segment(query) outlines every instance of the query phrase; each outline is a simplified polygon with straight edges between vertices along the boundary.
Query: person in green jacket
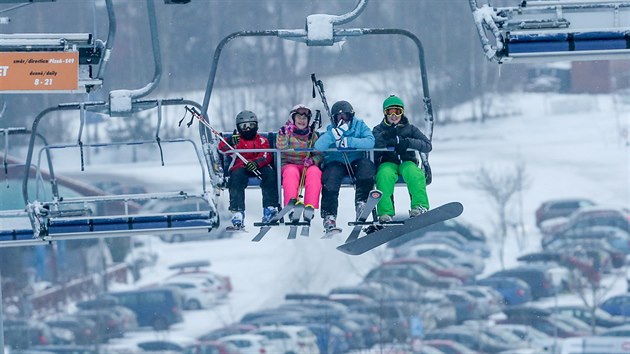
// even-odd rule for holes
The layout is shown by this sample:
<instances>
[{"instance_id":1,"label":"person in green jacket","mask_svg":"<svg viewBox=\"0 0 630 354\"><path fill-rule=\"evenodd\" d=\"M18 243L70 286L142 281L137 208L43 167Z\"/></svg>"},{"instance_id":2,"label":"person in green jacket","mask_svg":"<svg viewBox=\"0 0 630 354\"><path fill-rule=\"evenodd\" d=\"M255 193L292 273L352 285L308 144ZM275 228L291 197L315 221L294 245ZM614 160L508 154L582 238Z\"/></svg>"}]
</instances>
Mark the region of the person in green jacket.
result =
<instances>
[{"instance_id":1,"label":"person in green jacket","mask_svg":"<svg viewBox=\"0 0 630 354\"><path fill-rule=\"evenodd\" d=\"M403 101L394 94L384 100L383 105L384 117L380 124L373 128L376 148L394 148L394 151L376 152L375 160L378 167L376 175L376 188L384 194L377 206L377 214L380 222L390 222L395 214L393 195L395 185L401 175L406 184L411 198L411 207L408 215L413 218L429 210L429 203L426 188L425 172L419 167L419 160L416 152L428 153L433 149L430 141L417 127L410 123L405 113Z\"/></svg>"}]
</instances>

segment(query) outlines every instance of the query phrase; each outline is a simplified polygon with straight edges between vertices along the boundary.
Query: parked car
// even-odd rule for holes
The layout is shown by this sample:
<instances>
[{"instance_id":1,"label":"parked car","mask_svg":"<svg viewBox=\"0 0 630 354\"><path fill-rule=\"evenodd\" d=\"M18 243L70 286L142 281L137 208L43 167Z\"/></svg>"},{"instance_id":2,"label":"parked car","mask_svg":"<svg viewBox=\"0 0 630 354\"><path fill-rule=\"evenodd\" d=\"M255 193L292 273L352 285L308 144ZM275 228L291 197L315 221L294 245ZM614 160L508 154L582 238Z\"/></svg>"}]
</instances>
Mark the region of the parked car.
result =
<instances>
[{"instance_id":1,"label":"parked car","mask_svg":"<svg viewBox=\"0 0 630 354\"><path fill-rule=\"evenodd\" d=\"M371 270L364 278L367 281L374 279L378 279L396 277L406 278L414 281L424 287L429 287L445 289L451 288L463 284L460 280L452 278L440 277L429 271L421 265L413 264L383 264L378 267Z\"/></svg>"},{"instance_id":2,"label":"parked car","mask_svg":"<svg viewBox=\"0 0 630 354\"><path fill-rule=\"evenodd\" d=\"M474 254L481 257L487 258L490 254L490 250L485 242L467 239L459 233L455 231L431 231L426 233L423 237L408 241L407 245L422 243L442 243L447 244L465 252Z\"/></svg>"},{"instance_id":3,"label":"parked car","mask_svg":"<svg viewBox=\"0 0 630 354\"><path fill-rule=\"evenodd\" d=\"M523 304L532 301L532 297L531 290L528 284L519 278L511 277L507 277L496 276L475 281L477 285L487 286L491 287L500 293L503 298L505 304L509 306Z\"/></svg>"},{"instance_id":4,"label":"parked car","mask_svg":"<svg viewBox=\"0 0 630 354\"><path fill-rule=\"evenodd\" d=\"M562 249L562 247L555 244L562 244L564 240L564 244L565 244L577 241L575 240L590 239L605 240L614 248L626 254L630 254L630 233L615 226L602 226L597 226L569 229L556 233L543 236L541 244L544 249L555 251Z\"/></svg>"},{"instance_id":5,"label":"parked car","mask_svg":"<svg viewBox=\"0 0 630 354\"><path fill-rule=\"evenodd\" d=\"M121 306L117 298L104 295L92 300L88 300L79 302L75 305L81 310L106 310L116 315L121 323L120 328L120 337L125 331L135 330L138 326L137 318L134 312L127 307Z\"/></svg>"},{"instance_id":6,"label":"parked car","mask_svg":"<svg viewBox=\"0 0 630 354\"><path fill-rule=\"evenodd\" d=\"M386 262L383 264L417 264L422 266L441 277L450 277L458 279L463 282L466 281L474 275L471 269L455 265L444 259L423 257L416 257L412 258L396 258Z\"/></svg>"},{"instance_id":7,"label":"parked car","mask_svg":"<svg viewBox=\"0 0 630 354\"><path fill-rule=\"evenodd\" d=\"M31 350L36 351L41 353L70 354L100 354L101 352L95 346L81 345L39 345L31 347Z\"/></svg>"},{"instance_id":8,"label":"parked car","mask_svg":"<svg viewBox=\"0 0 630 354\"><path fill-rule=\"evenodd\" d=\"M334 288L330 291L329 295L338 294L354 294L363 296L368 297L376 301L381 301L390 297L395 296L396 292L392 287L382 283L375 283L366 282L353 286L341 286Z\"/></svg>"},{"instance_id":9,"label":"parked car","mask_svg":"<svg viewBox=\"0 0 630 354\"><path fill-rule=\"evenodd\" d=\"M194 279L203 279L211 289L218 299L223 299L227 297L232 290L232 284L229 276L224 276L208 270L200 270L196 271L187 271L179 272L170 276L166 280L167 282L174 281Z\"/></svg>"},{"instance_id":10,"label":"parked car","mask_svg":"<svg viewBox=\"0 0 630 354\"><path fill-rule=\"evenodd\" d=\"M364 306L353 309L357 312L374 316L380 320L380 329L378 342L400 341L404 341L408 338L409 332L409 325L408 318L402 308L392 303L383 303L376 306Z\"/></svg>"},{"instance_id":11,"label":"parked car","mask_svg":"<svg viewBox=\"0 0 630 354\"><path fill-rule=\"evenodd\" d=\"M500 271L494 273L489 277L514 277L522 280L529 285L534 300L544 297L552 296L557 293L558 289L554 285L553 279L551 274L545 267L529 266L523 266L521 267L513 268Z\"/></svg>"},{"instance_id":12,"label":"parked car","mask_svg":"<svg viewBox=\"0 0 630 354\"><path fill-rule=\"evenodd\" d=\"M625 324L627 325L623 325L615 327L610 328L600 333L601 336L612 337L625 337L630 338L630 324Z\"/></svg>"},{"instance_id":13,"label":"parked car","mask_svg":"<svg viewBox=\"0 0 630 354\"><path fill-rule=\"evenodd\" d=\"M319 354L319 349L317 345L317 338L308 328L301 326L274 326L270 327L262 327L250 333L263 335L277 347L281 349L280 353L289 354Z\"/></svg>"},{"instance_id":14,"label":"parked car","mask_svg":"<svg viewBox=\"0 0 630 354\"><path fill-rule=\"evenodd\" d=\"M217 300L218 296L208 281L202 278L195 278L178 277L165 280L161 285L168 287L175 287L181 290L183 297L183 308L187 310L192 310L207 309L213 307Z\"/></svg>"},{"instance_id":15,"label":"parked car","mask_svg":"<svg viewBox=\"0 0 630 354\"><path fill-rule=\"evenodd\" d=\"M136 346L143 352L153 352L165 354L170 353L179 353L183 352L186 347L190 345L194 344L195 340L188 338L183 338L179 337L177 338L161 339L147 340L141 341L136 343Z\"/></svg>"},{"instance_id":16,"label":"parked car","mask_svg":"<svg viewBox=\"0 0 630 354\"><path fill-rule=\"evenodd\" d=\"M427 340L451 340L462 344L471 349L484 353L496 353L507 350L514 348L509 345L510 344L503 343L490 337L486 334L482 332L471 330L471 328L464 326L452 326L450 327L440 329L427 333L424 338Z\"/></svg>"},{"instance_id":17,"label":"parked car","mask_svg":"<svg viewBox=\"0 0 630 354\"><path fill-rule=\"evenodd\" d=\"M459 288L460 289L471 295L476 298L479 302L479 307L482 311L482 317L486 317L492 315L492 314L501 312L504 306L503 303L503 298L500 293L493 289L494 288L478 285L471 285L463 287Z\"/></svg>"},{"instance_id":18,"label":"parked car","mask_svg":"<svg viewBox=\"0 0 630 354\"><path fill-rule=\"evenodd\" d=\"M483 260L478 256L465 253L453 247L442 244L419 244L408 247L400 246L396 251L396 258L412 258L416 257L435 258L446 259L457 265L466 267L472 269L476 275L477 274L483 271L485 265Z\"/></svg>"},{"instance_id":19,"label":"parked car","mask_svg":"<svg viewBox=\"0 0 630 354\"><path fill-rule=\"evenodd\" d=\"M318 348L320 353L345 353L349 351L350 347L343 331L334 325L325 323L307 323L306 327L316 336Z\"/></svg>"},{"instance_id":20,"label":"parked car","mask_svg":"<svg viewBox=\"0 0 630 354\"><path fill-rule=\"evenodd\" d=\"M82 345L99 343L100 341L97 323L89 319L74 315L68 315L64 314L51 317L46 319L45 323L52 328L58 327L59 328L63 328L71 331L74 333L75 343Z\"/></svg>"},{"instance_id":21,"label":"parked car","mask_svg":"<svg viewBox=\"0 0 630 354\"><path fill-rule=\"evenodd\" d=\"M548 352L551 350L548 350L554 346L554 338L536 329L531 326L523 324L496 324L495 327L499 330L508 331L516 335L531 346L535 347L540 348Z\"/></svg>"},{"instance_id":22,"label":"parked car","mask_svg":"<svg viewBox=\"0 0 630 354\"><path fill-rule=\"evenodd\" d=\"M556 336L562 338L589 335L589 327L578 326L566 320L566 316L555 314L548 310L539 307L529 306L516 306L504 309L504 313L507 315L507 319L497 321L497 323L504 324L513 324L528 325L550 336Z\"/></svg>"},{"instance_id":23,"label":"parked car","mask_svg":"<svg viewBox=\"0 0 630 354\"><path fill-rule=\"evenodd\" d=\"M241 354L250 354L273 353L281 353L281 349L277 347L269 340L264 336L256 334L237 334L220 338L217 341L231 344L237 347Z\"/></svg>"},{"instance_id":24,"label":"parked car","mask_svg":"<svg viewBox=\"0 0 630 354\"><path fill-rule=\"evenodd\" d=\"M435 339L429 340L424 339L422 343L423 345L427 345L435 348L446 354L477 354L480 353L462 344L452 340Z\"/></svg>"},{"instance_id":25,"label":"parked car","mask_svg":"<svg viewBox=\"0 0 630 354\"><path fill-rule=\"evenodd\" d=\"M257 326L246 324L236 323L231 325L219 328L202 335L197 338L198 340L203 342L214 341L222 337L235 334L243 334L248 333L258 328Z\"/></svg>"},{"instance_id":26,"label":"parked car","mask_svg":"<svg viewBox=\"0 0 630 354\"><path fill-rule=\"evenodd\" d=\"M200 343L194 344L188 346L183 350L183 354L240 354L238 348L232 344L215 341L205 341Z\"/></svg>"},{"instance_id":27,"label":"parked car","mask_svg":"<svg viewBox=\"0 0 630 354\"><path fill-rule=\"evenodd\" d=\"M630 317L630 293L614 296L604 301L599 307L603 310L612 315L617 316Z\"/></svg>"},{"instance_id":28,"label":"parked car","mask_svg":"<svg viewBox=\"0 0 630 354\"><path fill-rule=\"evenodd\" d=\"M110 339L123 337L126 331L125 327L124 319L115 313L107 309L93 309L91 310L80 310L75 313L75 315L92 321L97 324L96 331L98 333L100 342L105 342Z\"/></svg>"},{"instance_id":29,"label":"parked car","mask_svg":"<svg viewBox=\"0 0 630 354\"><path fill-rule=\"evenodd\" d=\"M590 325L609 328L623 325L628 321L620 316L614 316L599 308L594 308L594 317L591 313L591 310L585 306L577 305L564 305L562 306L555 306L553 309L554 312L574 317Z\"/></svg>"},{"instance_id":30,"label":"parked car","mask_svg":"<svg viewBox=\"0 0 630 354\"><path fill-rule=\"evenodd\" d=\"M3 322L5 345L13 349L27 349L35 345L41 345L54 344L54 338L49 326L44 323L28 319L5 319Z\"/></svg>"},{"instance_id":31,"label":"parked car","mask_svg":"<svg viewBox=\"0 0 630 354\"><path fill-rule=\"evenodd\" d=\"M135 312L139 326L151 326L157 330L163 330L168 329L172 324L183 322L182 311L182 296L179 290L169 287L157 287L131 291L115 292L109 293L109 295L116 297L119 303Z\"/></svg>"},{"instance_id":32,"label":"parked car","mask_svg":"<svg viewBox=\"0 0 630 354\"><path fill-rule=\"evenodd\" d=\"M387 247L396 248L410 240L424 236L425 233L435 231L453 231L457 232L468 240L486 242L487 238L482 230L464 221L460 218L455 219L450 219L421 229L416 232L405 235L388 242Z\"/></svg>"},{"instance_id":33,"label":"parked car","mask_svg":"<svg viewBox=\"0 0 630 354\"><path fill-rule=\"evenodd\" d=\"M460 289L450 289L450 290L441 291L447 299L452 303L456 311L456 315L457 323L461 323L464 321L474 319L480 319L484 313L479 307L480 304L478 300L466 292Z\"/></svg>"},{"instance_id":34,"label":"parked car","mask_svg":"<svg viewBox=\"0 0 630 354\"><path fill-rule=\"evenodd\" d=\"M626 208L621 208L598 206L592 206L579 209L573 213L567 218L563 222L555 224L542 230L546 234L552 234L596 226L609 226L616 227L625 231L630 232L630 211Z\"/></svg>"},{"instance_id":35,"label":"parked car","mask_svg":"<svg viewBox=\"0 0 630 354\"><path fill-rule=\"evenodd\" d=\"M589 206L593 206L596 204L589 199L581 198L568 198L562 199L550 200L542 203L535 212L535 216L536 226L539 227L542 222L549 219L560 217L566 217L578 209Z\"/></svg>"}]
</instances>

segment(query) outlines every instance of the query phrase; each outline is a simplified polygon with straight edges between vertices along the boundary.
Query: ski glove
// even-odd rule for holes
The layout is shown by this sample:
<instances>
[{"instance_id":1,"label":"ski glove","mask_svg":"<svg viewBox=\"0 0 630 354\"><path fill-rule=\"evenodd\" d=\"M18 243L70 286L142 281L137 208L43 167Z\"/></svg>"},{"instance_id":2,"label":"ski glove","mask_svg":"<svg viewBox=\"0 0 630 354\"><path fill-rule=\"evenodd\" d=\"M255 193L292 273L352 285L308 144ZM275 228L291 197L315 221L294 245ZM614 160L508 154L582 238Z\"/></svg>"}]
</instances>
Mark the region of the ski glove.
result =
<instances>
[{"instance_id":1,"label":"ski glove","mask_svg":"<svg viewBox=\"0 0 630 354\"><path fill-rule=\"evenodd\" d=\"M385 144L386 147L394 147L398 144L398 140L397 137L393 136L395 137L386 139Z\"/></svg>"},{"instance_id":2,"label":"ski glove","mask_svg":"<svg viewBox=\"0 0 630 354\"><path fill-rule=\"evenodd\" d=\"M234 147L238 144L240 140L240 136L237 131L236 129L235 129L230 139L230 144L231 142L232 147Z\"/></svg>"},{"instance_id":3,"label":"ski glove","mask_svg":"<svg viewBox=\"0 0 630 354\"><path fill-rule=\"evenodd\" d=\"M308 168L309 167L315 164L313 158L309 157L306 158L304 158L303 163L304 166Z\"/></svg>"},{"instance_id":4,"label":"ski glove","mask_svg":"<svg viewBox=\"0 0 630 354\"><path fill-rule=\"evenodd\" d=\"M343 136L346 131L348 130L349 126L344 122L337 127L332 129L332 133L336 141L336 146L339 148L343 148L348 147L347 138Z\"/></svg>"},{"instance_id":5,"label":"ski glove","mask_svg":"<svg viewBox=\"0 0 630 354\"><path fill-rule=\"evenodd\" d=\"M409 139L403 138L399 140L398 144L396 144L395 149L396 154L401 155L405 153L408 149L410 145Z\"/></svg>"},{"instance_id":6,"label":"ski glove","mask_svg":"<svg viewBox=\"0 0 630 354\"><path fill-rule=\"evenodd\" d=\"M246 163L245 168L249 171L255 173L257 170L258 172L258 167L256 163L252 161L250 161Z\"/></svg>"},{"instance_id":7,"label":"ski glove","mask_svg":"<svg viewBox=\"0 0 630 354\"><path fill-rule=\"evenodd\" d=\"M296 127L292 120L288 120L283 127L281 127L280 131L280 135L284 135L283 136L292 134Z\"/></svg>"}]
</instances>

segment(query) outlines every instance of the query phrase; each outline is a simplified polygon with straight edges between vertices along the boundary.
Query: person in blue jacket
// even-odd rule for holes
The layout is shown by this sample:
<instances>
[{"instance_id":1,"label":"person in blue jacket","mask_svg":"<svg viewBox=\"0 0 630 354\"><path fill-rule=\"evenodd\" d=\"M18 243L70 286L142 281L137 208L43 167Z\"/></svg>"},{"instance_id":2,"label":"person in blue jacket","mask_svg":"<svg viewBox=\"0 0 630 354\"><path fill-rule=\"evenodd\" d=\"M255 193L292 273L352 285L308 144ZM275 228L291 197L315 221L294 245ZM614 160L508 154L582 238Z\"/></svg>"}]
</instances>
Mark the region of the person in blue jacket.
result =
<instances>
[{"instance_id":1,"label":"person in blue jacket","mask_svg":"<svg viewBox=\"0 0 630 354\"><path fill-rule=\"evenodd\" d=\"M342 179L349 174L353 177L355 184L355 209L358 215L363 208L370 192L374 186L375 166L366 156L364 151L344 151L343 148L369 149L374 147L375 141L372 131L363 120L356 118L352 105L346 101L338 101L331 107L332 122L316 142L314 146L316 150L340 149L340 151L325 152L322 171L322 183L321 214L326 232L336 228L336 219L338 208L338 200Z\"/></svg>"}]
</instances>

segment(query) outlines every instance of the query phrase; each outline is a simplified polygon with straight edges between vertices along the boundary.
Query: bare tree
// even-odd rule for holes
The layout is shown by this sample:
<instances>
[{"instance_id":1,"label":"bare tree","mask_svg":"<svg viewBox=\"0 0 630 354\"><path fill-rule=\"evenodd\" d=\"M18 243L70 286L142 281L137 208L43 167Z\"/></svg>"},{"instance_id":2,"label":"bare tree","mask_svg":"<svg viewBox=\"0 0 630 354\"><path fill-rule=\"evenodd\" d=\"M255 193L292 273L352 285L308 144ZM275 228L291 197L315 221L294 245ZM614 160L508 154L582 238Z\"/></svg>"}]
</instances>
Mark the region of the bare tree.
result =
<instances>
[{"instance_id":1,"label":"bare tree","mask_svg":"<svg viewBox=\"0 0 630 354\"><path fill-rule=\"evenodd\" d=\"M512 216L508 215L513 197L519 192L527 188L529 184L524 163L516 164L513 171L503 171L499 172L491 170L485 166L481 166L479 170L469 180L460 182L463 186L477 190L486 195L496 211L497 217L497 237L500 242L500 255L501 267L505 269L504 258L505 245L508 234L508 229Z\"/></svg>"}]
</instances>

